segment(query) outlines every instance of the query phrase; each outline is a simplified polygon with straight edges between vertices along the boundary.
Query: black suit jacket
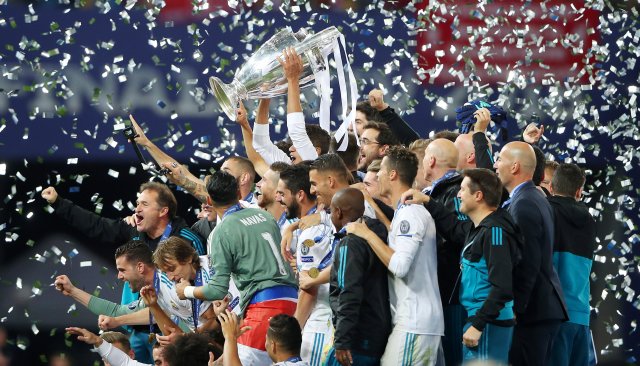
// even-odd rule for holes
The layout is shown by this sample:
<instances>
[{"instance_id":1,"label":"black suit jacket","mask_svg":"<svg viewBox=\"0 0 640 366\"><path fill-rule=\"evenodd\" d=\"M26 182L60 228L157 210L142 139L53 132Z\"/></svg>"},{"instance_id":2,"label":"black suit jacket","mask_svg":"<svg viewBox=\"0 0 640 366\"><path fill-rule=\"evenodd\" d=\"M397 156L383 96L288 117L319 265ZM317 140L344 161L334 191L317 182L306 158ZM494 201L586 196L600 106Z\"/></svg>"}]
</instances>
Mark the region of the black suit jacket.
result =
<instances>
[{"instance_id":1,"label":"black suit jacket","mask_svg":"<svg viewBox=\"0 0 640 366\"><path fill-rule=\"evenodd\" d=\"M553 211L544 194L536 188L532 181L527 181L515 193L507 209L514 219L524 236L525 241L522 250L522 259L514 271L514 307L518 324L528 324L545 320L568 320L568 315L559 278L553 266L553 246L554 228Z\"/></svg>"}]
</instances>

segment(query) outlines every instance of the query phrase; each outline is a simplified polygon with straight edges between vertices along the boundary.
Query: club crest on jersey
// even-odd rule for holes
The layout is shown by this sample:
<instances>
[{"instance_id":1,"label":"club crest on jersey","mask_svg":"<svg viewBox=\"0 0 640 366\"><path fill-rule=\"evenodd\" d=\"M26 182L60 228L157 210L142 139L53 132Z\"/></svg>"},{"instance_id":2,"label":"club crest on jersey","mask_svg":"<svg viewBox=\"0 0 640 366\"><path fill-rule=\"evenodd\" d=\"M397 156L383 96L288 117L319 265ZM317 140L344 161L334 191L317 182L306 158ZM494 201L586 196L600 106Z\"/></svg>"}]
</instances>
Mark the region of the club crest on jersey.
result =
<instances>
[{"instance_id":1,"label":"club crest on jersey","mask_svg":"<svg viewBox=\"0 0 640 366\"><path fill-rule=\"evenodd\" d=\"M406 220L402 220L400 224L400 231L402 234L406 234L409 232L410 228L410 223Z\"/></svg>"},{"instance_id":2,"label":"club crest on jersey","mask_svg":"<svg viewBox=\"0 0 640 366\"><path fill-rule=\"evenodd\" d=\"M307 255L309 253L310 249L309 247L303 244L301 246L301 251L302 255Z\"/></svg>"}]
</instances>

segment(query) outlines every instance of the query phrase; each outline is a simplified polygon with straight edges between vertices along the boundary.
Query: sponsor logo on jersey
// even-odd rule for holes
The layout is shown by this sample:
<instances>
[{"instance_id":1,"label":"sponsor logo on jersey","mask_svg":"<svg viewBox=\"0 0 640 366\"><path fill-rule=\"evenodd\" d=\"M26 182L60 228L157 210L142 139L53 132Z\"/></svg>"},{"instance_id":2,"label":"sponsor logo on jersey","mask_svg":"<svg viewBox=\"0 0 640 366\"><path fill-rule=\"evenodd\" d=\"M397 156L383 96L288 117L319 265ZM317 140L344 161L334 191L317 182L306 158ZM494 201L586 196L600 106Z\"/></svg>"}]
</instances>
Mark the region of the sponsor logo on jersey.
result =
<instances>
[{"instance_id":1,"label":"sponsor logo on jersey","mask_svg":"<svg viewBox=\"0 0 640 366\"><path fill-rule=\"evenodd\" d=\"M402 220L400 224L400 231L402 234L406 234L409 232L410 228L410 223L406 220Z\"/></svg>"},{"instance_id":2,"label":"sponsor logo on jersey","mask_svg":"<svg viewBox=\"0 0 640 366\"><path fill-rule=\"evenodd\" d=\"M312 263L314 261L314 257L312 256L302 256L301 258L301 262L304 263Z\"/></svg>"}]
</instances>

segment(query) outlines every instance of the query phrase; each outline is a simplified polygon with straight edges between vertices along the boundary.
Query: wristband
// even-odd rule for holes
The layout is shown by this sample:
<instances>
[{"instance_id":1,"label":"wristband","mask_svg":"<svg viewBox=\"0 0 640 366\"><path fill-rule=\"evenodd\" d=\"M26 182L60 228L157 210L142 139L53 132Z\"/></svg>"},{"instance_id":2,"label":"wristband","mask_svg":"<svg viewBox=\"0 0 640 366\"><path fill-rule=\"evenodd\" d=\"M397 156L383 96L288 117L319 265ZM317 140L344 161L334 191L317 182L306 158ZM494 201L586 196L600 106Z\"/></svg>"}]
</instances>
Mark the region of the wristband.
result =
<instances>
[{"instance_id":1,"label":"wristband","mask_svg":"<svg viewBox=\"0 0 640 366\"><path fill-rule=\"evenodd\" d=\"M196 287L194 286L186 286L184 290L184 294L186 298L193 299L195 298L194 293Z\"/></svg>"}]
</instances>

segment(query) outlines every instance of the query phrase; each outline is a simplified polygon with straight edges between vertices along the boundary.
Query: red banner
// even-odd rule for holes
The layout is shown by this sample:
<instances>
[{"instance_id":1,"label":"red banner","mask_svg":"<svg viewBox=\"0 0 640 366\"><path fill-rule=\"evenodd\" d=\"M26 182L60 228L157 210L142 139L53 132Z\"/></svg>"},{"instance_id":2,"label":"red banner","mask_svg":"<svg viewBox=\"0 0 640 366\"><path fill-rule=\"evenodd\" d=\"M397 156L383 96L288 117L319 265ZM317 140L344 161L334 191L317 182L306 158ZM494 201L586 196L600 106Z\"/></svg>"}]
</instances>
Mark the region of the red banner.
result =
<instances>
[{"instance_id":1,"label":"red banner","mask_svg":"<svg viewBox=\"0 0 640 366\"><path fill-rule=\"evenodd\" d=\"M558 0L544 2L496 1L482 6L472 3L453 2L447 6L441 4L428 10L426 0L417 14L418 22L423 24L417 35L417 49L419 56L418 76L426 82L439 84L468 82L471 75L477 76L480 84L504 82L522 82L525 86L536 82L545 84L550 80L563 80L589 82L589 76L595 71L594 58L589 52L593 42L598 42L599 12L585 8L583 1L574 3Z\"/></svg>"}]
</instances>

